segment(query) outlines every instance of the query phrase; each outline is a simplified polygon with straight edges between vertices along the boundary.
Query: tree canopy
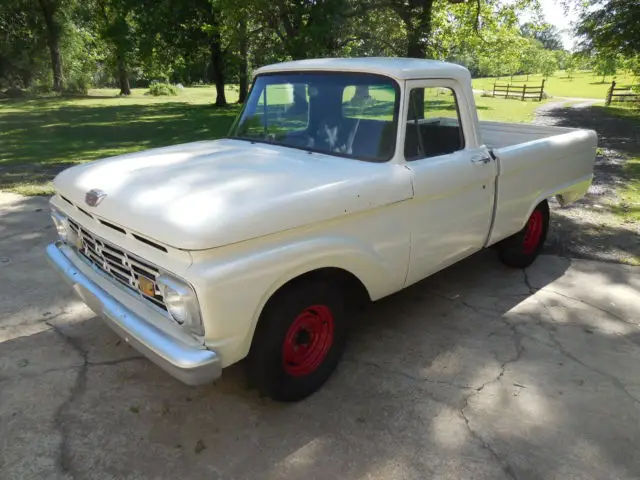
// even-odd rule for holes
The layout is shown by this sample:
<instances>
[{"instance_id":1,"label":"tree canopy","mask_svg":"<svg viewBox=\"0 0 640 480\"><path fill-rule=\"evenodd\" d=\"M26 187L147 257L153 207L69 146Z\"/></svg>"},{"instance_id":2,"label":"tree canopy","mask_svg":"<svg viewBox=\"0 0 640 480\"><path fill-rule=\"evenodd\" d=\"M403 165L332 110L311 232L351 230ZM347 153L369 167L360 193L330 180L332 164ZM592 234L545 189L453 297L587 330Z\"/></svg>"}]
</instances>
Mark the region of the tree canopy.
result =
<instances>
[{"instance_id":1,"label":"tree canopy","mask_svg":"<svg viewBox=\"0 0 640 480\"><path fill-rule=\"evenodd\" d=\"M225 83L239 84L241 102L246 96L251 70L258 66L283 60L335 56L404 56L452 61L465 65L476 75L507 75L544 72L546 76L568 63L569 54L563 51L557 30L539 20L538 0L180 0L4 0L0 6L0 88L15 87L42 90L85 92L89 87L116 86L124 96L134 87L145 87L154 82L191 84L211 83L217 86L216 105L226 105ZM522 25L519 19L527 17L530 21Z\"/></svg>"}]
</instances>

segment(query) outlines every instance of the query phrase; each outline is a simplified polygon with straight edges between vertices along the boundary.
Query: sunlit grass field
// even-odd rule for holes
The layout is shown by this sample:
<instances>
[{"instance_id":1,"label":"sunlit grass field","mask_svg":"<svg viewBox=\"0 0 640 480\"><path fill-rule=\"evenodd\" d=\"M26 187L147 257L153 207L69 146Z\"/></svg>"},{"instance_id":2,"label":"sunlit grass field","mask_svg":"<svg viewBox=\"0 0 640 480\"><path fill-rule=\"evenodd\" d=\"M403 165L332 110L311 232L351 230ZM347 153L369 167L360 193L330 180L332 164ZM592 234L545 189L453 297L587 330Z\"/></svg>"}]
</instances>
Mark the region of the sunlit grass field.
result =
<instances>
[{"instance_id":1,"label":"sunlit grass field","mask_svg":"<svg viewBox=\"0 0 640 480\"><path fill-rule=\"evenodd\" d=\"M640 79L634 77L628 73L622 73L612 76L607 76L602 84L602 76L595 76L591 71L579 71L574 73L570 80L565 71L557 71L554 76L548 78L545 83L545 92L554 97L567 97L592 98L604 100L613 79L619 84L636 84L640 83ZM474 89L491 91L496 80L500 84L504 84L512 82L534 86L542 83L542 75L531 75L528 80L526 75L510 77L490 78L477 78L472 81Z\"/></svg>"}]
</instances>

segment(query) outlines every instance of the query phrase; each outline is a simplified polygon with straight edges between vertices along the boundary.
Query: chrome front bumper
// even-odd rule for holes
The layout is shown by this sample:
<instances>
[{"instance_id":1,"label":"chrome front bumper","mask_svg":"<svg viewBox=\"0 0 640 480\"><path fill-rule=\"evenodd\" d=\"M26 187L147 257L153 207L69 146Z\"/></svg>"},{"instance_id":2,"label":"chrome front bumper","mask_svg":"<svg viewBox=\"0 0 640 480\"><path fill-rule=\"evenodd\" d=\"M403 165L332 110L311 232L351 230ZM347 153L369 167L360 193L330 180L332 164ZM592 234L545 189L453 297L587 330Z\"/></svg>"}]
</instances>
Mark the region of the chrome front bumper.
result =
<instances>
[{"instance_id":1,"label":"chrome front bumper","mask_svg":"<svg viewBox=\"0 0 640 480\"><path fill-rule=\"evenodd\" d=\"M76 294L119 335L134 348L172 376L188 385L199 385L209 383L220 377L222 369L219 356L211 350L196 348L172 337L130 310L91 280L75 266L63 252L66 247L57 242L48 246L46 250L49 261L71 285Z\"/></svg>"}]
</instances>

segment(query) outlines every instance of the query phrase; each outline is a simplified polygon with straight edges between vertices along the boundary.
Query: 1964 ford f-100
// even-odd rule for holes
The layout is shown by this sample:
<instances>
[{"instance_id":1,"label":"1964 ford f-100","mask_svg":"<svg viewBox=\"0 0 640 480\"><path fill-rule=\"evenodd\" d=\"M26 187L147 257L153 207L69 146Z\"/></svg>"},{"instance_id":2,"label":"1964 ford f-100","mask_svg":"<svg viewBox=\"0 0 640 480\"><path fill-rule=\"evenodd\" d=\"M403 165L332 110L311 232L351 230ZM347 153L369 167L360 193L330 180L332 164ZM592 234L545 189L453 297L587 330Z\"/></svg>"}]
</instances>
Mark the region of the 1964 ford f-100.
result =
<instances>
[{"instance_id":1,"label":"1964 ford f-100","mask_svg":"<svg viewBox=\"0 0 640 480\"><path fill-rule=\"evenodd\" d=\"M593 131L478 121L468 70L459 66L435 61L407 59L367 58L296 61L259 68L249 98L228 138L144 151L72 167L57 176L51 212L61 239L47 248L49 258L80 297L131 345L176 378L190 385L212 382L228 366L244 358L251 383L275 399L290 401L301 399L318 389L334 370L344 349L351 308L365 301L380 299L488 246L495 246L502 262L517 269L529 266L540 252L549 226L548 198L556 196L563 205L582 197L590 186L597 139Z\"/></svg>"}]
</instances>

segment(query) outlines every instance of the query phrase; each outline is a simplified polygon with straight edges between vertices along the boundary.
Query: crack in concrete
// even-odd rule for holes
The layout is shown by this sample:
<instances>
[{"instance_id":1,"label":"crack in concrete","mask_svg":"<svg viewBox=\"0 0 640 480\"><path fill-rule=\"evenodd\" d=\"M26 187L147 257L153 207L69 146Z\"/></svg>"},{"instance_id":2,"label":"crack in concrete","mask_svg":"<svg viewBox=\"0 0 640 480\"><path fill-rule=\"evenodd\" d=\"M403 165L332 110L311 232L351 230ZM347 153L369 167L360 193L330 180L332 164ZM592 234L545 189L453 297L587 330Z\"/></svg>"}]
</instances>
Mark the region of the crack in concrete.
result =
<instances>
[{"instance_id":1,"label":"crack in concrete","mask_svg":"<svg viewBox=\"0 0 640 480\"><path fill-rule=\"evenodd\" d=\"M620 379L613 375L599 369L586 363L565 349L561 342L557 338L554 331L550 330L544 323L540 322L540 326L546 331L547 331L550 339L556 348L562 355L587 369L600 375L610 380L614 387L622 392L634 403L640 405L640 400L628 391L626 386ZM558 324L548 306L541 299L536 299L555 323Z\"/></svg>"},{"instance_id":2,"label":"crack in concrete","mask_svg":"<svg viewBox=\"0 0 640 480\"><path fill-rule=\"evenodd\" d=\"M0 383L2 383L25 379L30 379L37 378L41 376L49 374L49 373L62 372L75 369L82 368L84 365L71 365L64 367L59 367L47 369L36 373L20 373L15 376L0 378Z\"/></svg>"},{"instance_id":3,"label":"crack in concrete","mask_svg":"<svg viewBox=\"0 0 640 480\"><path fill-rule=\"evenodd\" d=\"M94 362L88 361L86 365L90 367L97 366L106 366L117 365L123 363L130 362L128 361L145 360L146 357L139 355L135 356L127 357L118 359L101 361L102 362Z\"/></svg>"},{"instance_id":4,"label":"crack in concrete","mask_svg":"<svg viewBox=\"0 0 640 480\"><path fill-rule=\"evenodd\" d=\"M45 323L52 328L54 332L74 349L81 357L83 362L79 369L75 382L68 397L58 408L54 417L54 423L62 438L60 444L58 458L58 462L63 473L71 473L73 476L73 467L72 463L73 457L69 443L69 423L67 420L68 413L75 400L83 394L86 390L87 371L89 366L88 357L88 352L74 339L66 334L54 324L47 320Z\"/></svg>"},{"instance_id":5,"label":"crack in concrete","mask_svg":"<svg viewBox=\"0 0 640 480\"><path fill-rule=\"evenodd\" d=\"M534 287L530 282L526 269L523 269L524 278L525 282L529 289L531 295L541 291L549 293L571 300L578 302L602 312L612 317L621 322L632 326L639 327L638 323L631 322L608 310L589 302L546 287L542 288Z\"/></svg>"},{"instance_id":6,"label":"crack in concrete","mask_svg":"<svg viewBox=\"0 0 640 480\"><path fill-rule=\"evenodd\" d=\"M463 402L459 411L471 436L479 442L483 448L490 452L507 477L517 480L517 477L513 469L506 460L505 461L491 444L482 437L471 425L470 420L465 411L468 407L470 398L478 395L489 385L500 382L506 371L507 365L513 364L517 362L521 359L525 349L522 343L522 338L520 333L515 326L502 316L500 316L500 320L504 323L511 332L514 345L515 353L512 357L501 363L499 374L494 378L484 383L471 394L463 397Z\"/></svg>"},{"instance_id":7,"label":"crack in concrete","mask_svg":"<svg viewBox=\"0 0 640 480\"><path fill-rule=\"evenodd\" d=\"M556 336L555 332L551 328L539 319L536 323L546 332L554 346L548 345L546 346L554 347L565 357L594 372L610 380L614 387L621 391L634 403L640 405L640 400L628 391L626 385L617 377L601 370L584 362L568 351L565 348ZM603 312L625 323L629 322L610 312L597 306L584 301L556 291L545 289L545 291L558 295L565 298L579 302ZM534 299L541 305L553 322L557 325L564 326L564 324L556 320L548 305L542 299L536 298ZM534 287L530 283L526 269L523 269L524 279L532 294L542 290ZM535 341L539 340L531 337Z\"/></svg>"},{"instance_id":8,"label":"crack in concrete","mask_svg":"<svg viewBox=\"0 0 640 480\"><path fill-rule=\"evenodd\" d=\"M23 379L32 379L52 373L61 372L88 367L103 366L110 366L138 360L144 360L145 356L133 356L119 359L109 360L98 362L89 362L78 365L71 365L63 367L58 367L46 369L35 373L19 373L14 376L0 378L0 384Z\"/></svg>"},{"instance_id":9,"label":"crack in concrete","mask_svg":"<svg viewBox=\"0 0 640 480\"><path fill-rule=\"evenodd\" d=\"M391 375L400 376L416 383L424 383L444 385L464 390L474 389L474 386L458 384L454 382L450 382L443 380L436 380L425 377L417 377L405 372L401 370L396 370L387 368L379 364L374 362L351 359L343 359L342 362L352 363L356 365L363 365L373 367L383 372Z\"/></svg>"},{"instance_id":10,"label":"crack in concrete","mask_svg":"<svg viewBox=\"0 0 640 480\"><path fill-rule=\"evenodd\" d=\"M481 444L482 448L488 451L499 465L506 476L512 479L517 480L517 476L512 468L506 460L503 460L499 453L492 447L490 443L483 439L479 433L471 427L470 422L464 411L468 406L468 399L476 394L464 397L464 403L459 411L471 436L479 443Z\"/></svg>"},{"instance_id":11,"label":"crack in concrete","mask_svg":"<svg viewBox=\"0 0 640 480\"><path fill-rule=\"evenodd\" d=\"M632 326L639 327L638 323L632 322L627 320L612 312L594 304L588 302L584 300L567 295L554 290L549 289L545 289L544 291L560 296L564 298L578 302L593 308L606 314L610 316L623 323L628 324Z\"/></svg>"}]
</instances>

